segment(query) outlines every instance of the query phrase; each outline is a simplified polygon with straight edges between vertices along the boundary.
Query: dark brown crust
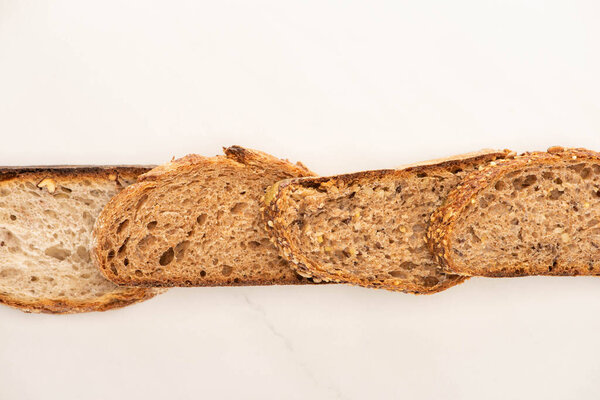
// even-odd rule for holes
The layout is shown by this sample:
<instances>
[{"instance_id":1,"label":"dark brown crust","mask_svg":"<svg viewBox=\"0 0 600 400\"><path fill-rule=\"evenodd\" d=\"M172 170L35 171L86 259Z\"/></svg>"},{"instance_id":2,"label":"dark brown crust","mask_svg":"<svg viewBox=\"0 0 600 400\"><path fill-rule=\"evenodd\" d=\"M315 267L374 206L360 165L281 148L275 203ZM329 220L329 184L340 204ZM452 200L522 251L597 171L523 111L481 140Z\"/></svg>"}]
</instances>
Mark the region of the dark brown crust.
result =
<instances>
[{"instance_id":1,"label":"dark brown crust","mask_svg":"<svg viewBox=\"0 0 600 400\"><path fill-rule=\"evenodd\" d=\"M109 293L97 299L84 301L65 299L58 300L54 299L36 299L18 298L0 293L0 303L17 308L25 312L38 313L64 314L97 311L104 311L122 307L149 299L164 291L160 289L120 288L114 293ZM33 178L41 180L46 178L50 178L59 180L66 179L73 181L85 179L110 179L115 181L115 185L121 185L118 178L134 179L140 174L148 171L152 167L136 166L41 166L39 167L0 167L0 185L13 180L29 180Z\"/></svg>"},{"instance_id":2,"label":"dark brown crust","mask_svg":"<svg viewBox=\"0 0 600 400\"><path fill-rule=\"evenodd\" d=\"M350 275L335 275L330 273L317 263L305 256L301 249L295 247L285 226L279 205L286 192L294 186L300 186L308 188L318 188L323 184L329 185L361 183L375 181L387 178L402 178L415 176L421 173L435 174L436 171L453 171L467 167L492 161L513 154L506 149L504 152L486 151L470 155L441 160L434 164L426 163L415 165L402 169L393 169L369 171L326 177L289 179L276 184L267 190L263 214L271 239L280 250L280 252L284 257L292 262L300 275L308 277L315 277L325 281L342 282L366 287L379 288L417 294L429 294L436 293L463 282L467 277L455 275L442 284L429 288L413 285L409 286L385 285L375 286Z\"/></svg>"},{"instance_id":3,"label":"dark brown crust","mask_svg":"<svg viewBox=\"0 0 600 400\"><path fill-rule=\"evenodd\" d=\"M147 300L165 291L166 289L126 288L121 288L120 293L104 296L95 301L84 301L63 300L43 299L32 301L0 295L0 304L4 304L21 310L28 313L68 314L97 311L106 311L127 306Z\"/></svg>"},{"instance_id":4,"label":"dark brown crust","mask_svg":"<svg viewBox=\"0 0 600 400\"><path fill-rule=\"evenodd\" d=\"M288 278L282 278L276 281L259 279L236 282L232 279L223 279L216 282L208 282L204 279L184 276L178 279L171 279L115 275L103 262L102 251L99 245L99 238L110 234L108 230L114 217L122 212L123 206L164 182L201 168L223 164L237 167L263 169L267 166L271 168L279 168L295 176L309 176L316 175L300 163L294 164L259 151L248 149L237 146L232 146L223 149L225 154L212 157L207 157L191 154L163 165L157 167L138 178L138 183L131 185L123 190L108 203L96 221L93 237L92 254L94 261L106 278L119 285L142 287L171 287L178 286L182 287L219 286L284 285L314 283L313 281L299 276L292 275Z\"/></svg>"},{"instance_id":5,"label":"dark brown crust","mask_svg":"<svg viewBox=\"0 0 600 400\"><path fill-rule=\"evenodd\" d=\"M8 181L17 178L30 178L33 176L39 176L41 180L49 175L53 178L64 178L74 180L80 180L86 178L108 179L113 174L117 182L119 177L134 179L140 175L149 171L154 166L146 166L133 165L129 166L0 166L0 182Z\"/></svg>"},{"instance_id":6,"label":"dark brown crust","mask_svg":"<svg viewBox=\"0 0 600 400\"><path fill-rule=\"evenodd\" d=\"M429 246L438 261L447 271L467 275L474 275L475 271L471 271L464 266L458 265L452 255L453 239L454 228L463 215L463 212L478 194L510 172L534 165L561 165L569 162L585 160L600 163L600 153L584 149L565 149L561 147L552 147L546 152L537 152L525 153L519 156L491 163L483 169L469 174L448 196L444 204L432 215L427 237ZM483 273L479 272L476 275L490 277L513 277L533 275L553 275L560 276L589 274L587 265L576 265L564 266L542 273L537 272L526 266L511 268L497 267Z\"/></svg>"}]
</instances>

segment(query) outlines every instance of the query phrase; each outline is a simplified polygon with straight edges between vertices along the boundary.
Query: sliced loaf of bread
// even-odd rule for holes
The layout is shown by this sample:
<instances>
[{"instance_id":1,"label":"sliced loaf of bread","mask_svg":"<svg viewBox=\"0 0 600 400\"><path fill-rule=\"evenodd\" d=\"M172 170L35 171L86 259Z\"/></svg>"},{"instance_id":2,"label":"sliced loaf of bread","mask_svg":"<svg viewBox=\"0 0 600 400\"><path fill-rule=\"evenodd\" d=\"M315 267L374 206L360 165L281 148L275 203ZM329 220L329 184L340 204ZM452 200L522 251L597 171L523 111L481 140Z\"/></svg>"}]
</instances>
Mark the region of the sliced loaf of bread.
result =
<instances>
[{"instance_id":1,"label":"sliced loaf of bread","mask_svg":"<svg viewBox=\"0 0 600 400\"><path fill-rule=\"evenodd\" d=\"M278 183L269 189L265 198L264 217L270 234L284 256L292 261L300 274L309 277L316 277L325 281L345 282L363 286L415 293L434 293L465 281L463 276L444 273L426 246L425 235L431 214L465 175L492 161L506 156L508 152L485 151L479 153L412 166L404 169L371 171L329 177L294 179Z\"/></svg>"},{"instance_id":2,"label":"sliced loaf of bread","mask_svg":"<svg viewBox=\"0 0 600 400\"><path fill-rule=\"evenodd\" d=\"M265 189L277 181L289 178L314 175L301 164L293 164L258 151L233 146L225 149L225 155L209 158L196 155L190 155L157 168L139 178L139 182L128 187L110 201L97 220L95 228L95 242L93 254L97 264L107 278L121 285L148 286L206 286L295 284L309 282L295 273L270 242L259 211Z\"/></svg>"},{"instance_id":3,"label":"sliced loaf of bread","mask_svg":"<svg viewBox=\"0 0 600 400\"><path fill-rule=\"evenodd\" d=\"M547 152L527 153L515 158L496 162L470 175L451 193L443 206L434 214L428 235L428 240L437 260L451 273L496 277L532 275L600 275L600 154L583 149L564 149L556 146Z\"/></svg>"},{"instance_id":4,"label":"sliced loaf of bread","mask_svg":"<svg viewBox=\"0 0 600 400\"><path fill-rule=\"evenodd\" d=\"M149 169L140 167L5 167L0 169L0 303L15 307L27 312L68 313L91 311L101 311L124 306L150 298L160 291L156 289L132 288L122 288L105 279L92 262L90 256L91 233L95 219L110 198Z\"/></svg>"}]
</instances>

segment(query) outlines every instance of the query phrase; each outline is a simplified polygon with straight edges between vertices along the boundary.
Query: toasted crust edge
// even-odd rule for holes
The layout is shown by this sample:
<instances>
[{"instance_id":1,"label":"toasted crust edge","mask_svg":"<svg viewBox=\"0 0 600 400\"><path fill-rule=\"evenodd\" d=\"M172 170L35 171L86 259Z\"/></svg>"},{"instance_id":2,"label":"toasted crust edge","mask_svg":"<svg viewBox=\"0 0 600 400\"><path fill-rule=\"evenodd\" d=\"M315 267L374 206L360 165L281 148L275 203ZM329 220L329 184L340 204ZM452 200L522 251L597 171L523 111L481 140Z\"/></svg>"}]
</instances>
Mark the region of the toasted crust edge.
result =
<instances>
[{"instance_id":1,"label":"toasted crust edge","mask_svg":"<svg viewBox=\"0 0 600 400\"><path fill-rule=\"evenodd\" d=\"M492 270L487 273L478 273L456 263L451 251L453 245L452 240L455 227L463 212L470 203L480 192L499 179L509 173L524 167L537 164L560 164L568 160L578 159L600 162L600 153L581 148L565 148L558 146L550 147L546 152L529 152L492 163L481 170L472 173L465 177L459 185L451 191L443 205L432 215L430 224L427 234L428 245L438 262L449 272L466 275L492 277L514 277L534 275L553 275L557 276L574 275L570 271L560 270L542 274L531 272L524 268L512 271L500 270Z\"/></svg>"},{"instance_id":2,"label":"toasted crust edge","mask_svg":"<svg viewBox=\"0 0 600 400\"><path fill-rule=\"evenodd\" d=\"M322 183L339 181L350 184L359 180L373 180L392 175L400 177L406 177L424 172L447 170L464 167L479 162L483 163L510 156L514 153L508 150L501 151L485 150L466 157L464 155L438 160L437 163L425 162L421 164L413 164L401 169L389 169L368 171L325 177L288 179L277 183L271 186L266 193L263 206L263 217L272 242L279 248L280 254L290 261L301 276L316 278L328 282L347 283L364 287L377 288L416 294L433 294L464 282L469 277L456 275L455 280L449 280L428 290L418 285L408 285L401 287L394 285L370 285L366 282L347 275L342 278L325 271L322 267L305 256L301 250L292 244L291 238L279 216L281 211L278 204L291 186L317 187Z\"/></svg>"},{"instance_id":3,"label":"toasted crust edge","mask_svg":"<svg viewBox=\"0 0 600 400\"><path fill-rule=\"evenodd\" d=\"M23 299L19 299L9 296L4 296L0 295L0 303L20 310L27 313L65 314L69 314L96 311L100 312L120 308L147 300L159 294L164 293L167 289L127 288L122 288L127 290L124 293L116 295L106 295L101 297L95 301L78 301L45 299L41 299L37 301L30 301Z\"/></svg>"},{"instance_id":4,"label":"toasted crust edge","mask_svg":"<svg viewBox=\"0 0 600 400\"><path fill-rule=\"evenodd\" d=\"M108 234L109 221L111 217L128 198L135 198L148 190L152 190L157 184L172 177L199 167L216 165L222 163L241 168L262 168L266 165L278 167L300 176L312 176L317 175L299 162L295 164L260 151L237 146L223 147L224 155L218 155L211 157L207 157L195 154L190 154L157 167L139 177L137 182L127 187L111 199L96 220L92 237L91 255L95 264L107 279L118 285L140 287L199 287L232 286L293 285L298 284L317 283L303 277L301 280L294 278L275 281L259 279L240 282L226 281L215 281L195 280L185 277L178 279L151 279L128 276L124 277L112 273L109 268L104 268L102 264L102 252L99 238Z\"/></svg>"},{"instance_id":5,"label":"toasted crust edge","mask_svg":"<svg viewBox=\"0 0 600 400\"><path fill-rule=\"evenodd\" d=\"M66 314L97 311L105 311L122 307L144 301L164 292L164 289L121 288L119 293L107 294L96 299L87 301L59 300L44 298L33 300L0 294L0 303L30 313ZM80 180L88 178L97 179L110 179L114 176L115 184L119 185L118 176L134 179L139 175L149 170L152 166L75 166L28 166L24 167L14 166L0 167L0 186L14 180L27 180L33 178L41 180L45 178Z\"/></svg>"}]
</instances>

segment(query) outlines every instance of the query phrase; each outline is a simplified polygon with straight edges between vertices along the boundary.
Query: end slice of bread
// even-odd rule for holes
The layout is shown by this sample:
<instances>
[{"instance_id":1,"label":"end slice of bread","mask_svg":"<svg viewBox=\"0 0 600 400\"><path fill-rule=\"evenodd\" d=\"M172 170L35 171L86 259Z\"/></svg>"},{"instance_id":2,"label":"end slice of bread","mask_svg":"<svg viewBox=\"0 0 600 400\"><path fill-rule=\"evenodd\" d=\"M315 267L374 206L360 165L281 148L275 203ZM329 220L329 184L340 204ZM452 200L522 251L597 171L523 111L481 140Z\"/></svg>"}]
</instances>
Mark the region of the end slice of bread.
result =
<instances>
[{"instance_id":1,"label":"end slice of bread","mask_svg":"<svg viewBox=\"0 0 600 400\"><path fill-rule=\"evenodd\" d=\"M509 152L486 151L397 170L370 171L329 177L297 179L280 182L269 189L265 201L264 217L270 233L286 258L293 261L300 275L316 277L326 281L344 282L363 286L422 294L438 292L466 280L463 276L444 273L426 246L425 236L431 214L465 175L496 159L507 156Z\"/></svg>"},{"instance_id":2,"label":"end slice of bread","mask_svg":"<svg viewBox=\"0 0 600 400\"><path fill-rule=\"evenodd\" d=\"M0 171L0 303L15 307L27 312L66 313L101 311L124 306L150 298L161 291L156 289L132 288L122 288L105 279L93 263L90 256L91 233L95 219L109 199L127 185L135 181L138 175L150 169L142 167L2 167Z\"/></svg>"},{"instance_id":3,"label":"end slice of bread","mask_svg":"<svg viewBox=\"0 0 600 400\"><path fill-rule=\"evenodd\" d=\"M428 235L429 244L437 259L448 271L461 274L497 277L532 275L600 275L600 153L582 149L565 149L555 146L546 152L526 153L513 159L500 161L470 175L450 194L444 205L434 214Z\"/></svg>"},{"instance_id":4,"label":"end slice of bread","mask_svg":"<svg viewBox=\"0 0 600 400\"><path fill-rule=\"evenodd\" d=\"M225 156L208 157L190 155L159 167L140 177L139 182L127 188L109 202L96 222L94 256L98 266L108 279L119 284L137 286L205 286L294 284L310 282L295 273L286 260L279 256L277 249L269 241L259 210L265 189L277 181L293 177L310 176L314 174L300 164L293 164L258 151L234 146L224 149Z\"/></svg>"}]
</instances>

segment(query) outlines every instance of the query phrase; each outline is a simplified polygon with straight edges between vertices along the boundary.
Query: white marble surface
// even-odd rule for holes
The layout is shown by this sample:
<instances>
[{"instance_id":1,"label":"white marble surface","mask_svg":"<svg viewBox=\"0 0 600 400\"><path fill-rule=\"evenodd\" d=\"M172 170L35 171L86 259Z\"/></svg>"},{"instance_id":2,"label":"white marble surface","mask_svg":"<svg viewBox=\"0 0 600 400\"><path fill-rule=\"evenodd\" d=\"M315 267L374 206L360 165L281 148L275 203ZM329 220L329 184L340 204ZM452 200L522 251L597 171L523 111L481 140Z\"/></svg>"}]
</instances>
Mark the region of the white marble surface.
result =
<instances>
[{"instance_id":1,"label":"white marble surface","mask_svg":"<svg viewBox=\"0 0 600 400\"><path fill-rule=\"evenodd\" d=\"M224 145L240 144L303 162L321 174L380 168L489 147L531 151L557 144L600 149L600 53L598 49L600 6L594 1L551 2L541 1L405 1L289 2L105 1L101 2L0 0L0 159L2 164L123 163L159 163L190 152L213 155ZM598 399L600 282L597 278L533 278L474 279L440 294L423 297L343 286L174 289L148 302L111 312L64 316L30 315L0 306L0 399L17 399L315 399L412 398L425 399Z\"/></svg>"}]
</instances>

